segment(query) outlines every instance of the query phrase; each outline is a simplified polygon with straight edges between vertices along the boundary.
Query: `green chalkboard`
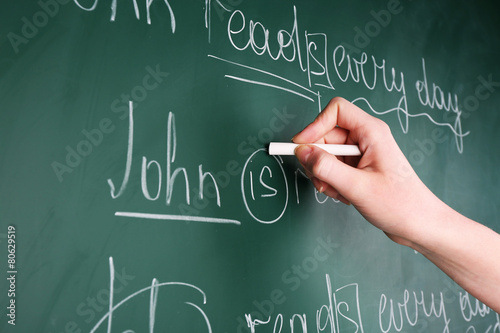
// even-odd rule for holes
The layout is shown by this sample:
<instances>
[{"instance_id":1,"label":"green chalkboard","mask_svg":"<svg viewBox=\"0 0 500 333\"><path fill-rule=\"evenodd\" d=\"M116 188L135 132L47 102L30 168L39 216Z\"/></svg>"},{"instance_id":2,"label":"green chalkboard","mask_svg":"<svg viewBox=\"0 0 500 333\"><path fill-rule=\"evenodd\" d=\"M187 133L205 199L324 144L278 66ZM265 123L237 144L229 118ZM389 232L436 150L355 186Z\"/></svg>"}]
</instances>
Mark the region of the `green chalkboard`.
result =
<instances>
[{"instance_id":1,"label":"green chalkboard","mask_svg":"<svg viewBox=\"0 0 500 333\"><path fill-rule=\"evenodd\" d=\"M263 150L270 141L286 141L310 122L334 95L344 97L389 124L398 143L423 181L444 201L466 215L500 232L500 183L498 175L500 134L500 27L497 4L492 1L427 1L395 0L371 1L123 0L17 0L2 3L0 13L0 223L1 310L0 331L11 332L379 332L500 332L500 316L476 301L418 253L395 244L368 223L353 209L315 192L293 157L274 158Z\"/></svg>"}]
</instances>

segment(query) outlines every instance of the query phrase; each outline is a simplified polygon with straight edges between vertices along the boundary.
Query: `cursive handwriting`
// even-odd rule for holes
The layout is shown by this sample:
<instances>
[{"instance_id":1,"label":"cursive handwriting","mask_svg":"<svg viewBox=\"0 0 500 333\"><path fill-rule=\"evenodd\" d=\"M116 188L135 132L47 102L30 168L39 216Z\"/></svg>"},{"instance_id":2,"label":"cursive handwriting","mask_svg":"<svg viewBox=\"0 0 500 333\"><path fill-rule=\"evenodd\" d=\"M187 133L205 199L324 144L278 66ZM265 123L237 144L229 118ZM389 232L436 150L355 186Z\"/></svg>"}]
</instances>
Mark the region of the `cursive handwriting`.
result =
<instances>
[{"instance_id":1,"label":"cursive handwriting","mask_svg":"<svg viewBox=\"0 0 500 333\"><path fill-rule=\"evenodd\" d=\"M175 33L176 27L176 21L175 17L174 12L168 0L163 0L169 12L171 24L171 29L172 33ZM153 0L145 0L146 18L147 24L151 25L151 17L150 13ZM94 11L98 4L99 0L95 0L91 7L86 7L80 4L80 0L73 0L78 7L83 10L88 11ZM117 8L117 0L112 0L111 7L111 12L110 21L114 22L116 18ZM133 0L133 4L135 16L136 16L137 20L140 20L140 12L139 7L137 3L137 0Z\"/></svg>"},{"instance_id":2,"label":"cursive handwriting","mask_svg":"<svg viewBox=\"0 0 500 333\"><path fill-rule=\"evenodd\" d=\"M253 219L261 223L270 224L281 219L288 207L290 193L289 181L294 188L296 202L300 205L298 175L305 177L304 173L297 169L292 180L284 171L282 157L270 156L264 148L255 150L247 159L241 173L241 191L244 205L247 211ZM191 206L190 175L187 167L177 166L177 156L183 152L177 150L177 133L174 113L169 111L167 125L166 156L164 167L159 161L142 156L140 167L140 189L145 200L155 202L164 196L165 205L170 206L174 192L174 184L180 183L175 187L178 192L184 190L186 204ZM123 177L119 185L111 178L107 179L111 198L116 199L122 197L127 189L133 175L137 173L137 169L134 157L135 152L134 147L135 129L134 106L132 100L129 104L129 120L127 146ZM124 211L116 211L114 216L141 219L172 221L188 221L232 224L241 225L240 221L228 218L142 212ZM211 172L205 171L200 163L197 168L199 199L203 201L205 188L209 187L213 190L217 207L222 207L222 197L216 177ZM328 198L319 199L319 194L312 186L308 187L314 189L315 200L320 204L325 203ZM261 209L264 205L269 209Z\"/></svg>"},{"instance_id":3,"label":"cursive handwriting","mask_svg":"<svg viewBox=\"0 0 500 333\"><path fill-rule=\"evenodd\" d=\"M310 332L317 332L328 331L334 333L364 333L360 309L359 290L357 283L352 283L339 288L333 291L332 288L330 276L326 273L327 296L328 302L320 307L316 312L315 318L312 319L314 329ZM268 332L272 326L274 332L282 332L284 321L284 314L278 313L273 322L269 316L266 320L254 319L251 314L245 314L247 325L251 333L260 332ZM294 328L297 324L301 328L301 332L308 333L309 324L307 314L292 314L289 320L290 331L294 333ZM266 326L269 324L270 328L261 328L258 326Z\"/></svg>"},{"instance_id":4,"label":"cursive handwriting","mask_svg":"<svg viewBox=\"0 0 500 333\"><path fill-rule=\"evenodd\" d=\"M378 59L363 52L357 57L349 55L342 44L330 49L328 35L324 33L301 31L296 7L294 5L292 19L288 27L273 32L262 22L247 18L242 10L232 10L225 8L226 12L231 12L226 27L228 41L233 48L240 52L251 52L259 56L264 56L274 61L281 60L295 65L298 70L304 73L307 86L295 82L266 70L233 61L214 55L209 55L214 59L221 60L254 72L264 73L268 78L278 78L282 84L272 84L263 79L259 80L226 74L226 78L286 91L318 104L318 109L322 109L319 88L335 90L335 79L343 83L350 81L361 85L370 90L380 87L388 93L398 94L399 98L395 107L382 111L377 111L365 97L354 98L353 103L363 101L377 115L396 113L401 128L404 133L408 133L410 118L424 117L436 126L448 128L455 137L457 151L463 153L463 138L470 133L462 130L462 115L457 94L447 93L436 83L432 83L432 89L429 89L424 59L422 59L423 79L416 82L415 86L421 105L431 109L454 113L453 123L438 121L439 117L449 119L443 115L426 112L411 112L408 107L408 99L404 72L388 66L385 59ZM209 15L205 12L206 20ZM298 36L304 36L303 40Z\"/></svg>"},{"instance_id":5,"label":"cursive handwriting","mask_svg":"<svg viewBox=\"0 0 500 333\"><path fill-rule=\"evenodd\" d=\"M150 201L157 201L161 194L163 186L162 180L165 179L165 202L167 206L171 203L174 185L177 177L182 176L185 186L185 193L186 203L190 205L189 178L186 167L177 167L174 169L177 153L177 139L174 114L170 112L168 117L167 130L167 151L165 176L163 176L163 172L159 162L155 160L148 161L147 157L142 156L141 175L141 188L144 198ZM110 194L113 199L120 197L127 188L132 170L133 158L134 134L134 123L133 102L129 102L129 129L127 145L127 152L124 175L118 191L112 179L107 180L110 190ZM239 221L232 219L164 214L158 214L135 212L116 212L115 216L162 220L176 220L235 224L240 225ZM207 179L215 189L217 206L221 207L221 200L216 178L209 172L204 172L202 164L198 164L198 175L200 194L200 199L203 199L204 185ZM157 176L157 182L156 191L152 195L149 189L147 180L150 169L155 169Z\"/></svg>"},{"instance_id":6,"label":"cursive handwriting","mask_svg":"<svg viewBox=\"0 0 500 333\"><path fill-rule=\"evenodd\" d=\"M423 290L419 293L414 291L411 294L407 289L403 293L403 301L395 303L393 299L389 299L389 307L387 307L387 296L383 293L380 298L379 309L379 324L381 331L385 333L389 332L393 329L398 332L402 331L406 323L413 327L418 323L419 315L422 314L426 318L442 318L444 323L443 333L450 333L449 327L450 319L447 318L446 310L442 293L441 292L438 307L436 307L434 293L430 293L430 303L427 308Z\"/></svg>"},{"instance_id":7,"label":"cursive handwriting","mask_svg":"<svg viewBox=\"0 0 500 333\"><path fill-rule=\"evenodd\" d=\"M484 317L490 314L491 310L489 307L482 303L478 300L474 298L471 301L471 296L466 292L464 293L460 292L459 297L460 304L460 308L463 319L469 322L477 316Z\"/></svg>"}]
</instances>

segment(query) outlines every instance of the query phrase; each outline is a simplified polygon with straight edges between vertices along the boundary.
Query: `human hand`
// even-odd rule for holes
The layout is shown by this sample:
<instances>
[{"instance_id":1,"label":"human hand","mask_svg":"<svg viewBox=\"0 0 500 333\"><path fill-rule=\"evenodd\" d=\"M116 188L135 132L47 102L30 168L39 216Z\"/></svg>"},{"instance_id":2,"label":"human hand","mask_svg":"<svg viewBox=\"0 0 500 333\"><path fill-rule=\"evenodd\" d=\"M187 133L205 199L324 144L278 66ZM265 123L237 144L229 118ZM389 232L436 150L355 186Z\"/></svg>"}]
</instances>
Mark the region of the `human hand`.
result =
<instances>
[{"instance_id":1,"label":"human hand","mask_svg":"<svg viewBox=\"0 0 500 333\"><path fill-rule=\"evenodd\" d=\"M341 98L334 98L330 102L314 121L293 138L294 143L305 144L297 147L295 154L318 191L322 192L345 203L351 203L371 223L385 232L393 241L410 246L407 233L412 233L425 222L417 220L423 210L442 204L420 180L399 148L392 135L389 126L379 119L371 116L353 104ZM323 150L307 143L358 144L362 157L337 157L327 153Z\"/></svg>"}]
</instances>

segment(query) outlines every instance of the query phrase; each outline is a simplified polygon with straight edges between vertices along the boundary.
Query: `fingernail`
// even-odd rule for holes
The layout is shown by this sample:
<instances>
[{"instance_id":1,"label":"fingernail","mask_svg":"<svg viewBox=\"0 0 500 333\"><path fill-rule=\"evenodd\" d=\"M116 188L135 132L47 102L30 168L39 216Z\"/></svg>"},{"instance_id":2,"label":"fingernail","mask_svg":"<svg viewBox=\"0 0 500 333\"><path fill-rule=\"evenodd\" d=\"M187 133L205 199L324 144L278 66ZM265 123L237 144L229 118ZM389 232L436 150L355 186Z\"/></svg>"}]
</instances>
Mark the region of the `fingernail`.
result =
<instances>
[{"instance_id":1,"label":"fingernail","mask_svg":"<svg viewBox=\"0 0 500 333\"><path fill-rule=\"evenodd\" d=\"M299 145L295 150L295 154L301 164L306 164L309 158L312 151L312 148L308 146L304 145Z\"/></svg>"},{"instance_id":2,"label":"fingernail","mask_svg":"<svg viewBox=\"0 0 500 333\"><path fill-rule=\"evenodd\" d=\"M314 186L319 193L323 193L326 189L323 183L318 179L313 177L311 180L312 181Z\"/></svg>"}]
</instances>

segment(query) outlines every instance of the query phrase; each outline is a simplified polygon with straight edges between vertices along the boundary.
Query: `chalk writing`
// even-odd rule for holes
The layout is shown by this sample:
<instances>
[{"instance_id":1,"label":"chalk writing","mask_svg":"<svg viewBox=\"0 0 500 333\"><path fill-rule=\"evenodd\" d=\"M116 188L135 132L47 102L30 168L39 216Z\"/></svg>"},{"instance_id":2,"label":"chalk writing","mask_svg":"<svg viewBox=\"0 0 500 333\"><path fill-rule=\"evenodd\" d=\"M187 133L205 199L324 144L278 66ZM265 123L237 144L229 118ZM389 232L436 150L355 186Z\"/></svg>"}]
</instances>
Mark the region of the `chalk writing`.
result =
<instances>
[{"instance_id":1,"label":"chalk writing","mask_svg":"<svg viewBox=\"0 0 500 333\"><path fill-rule=\"evenodd\" d=\"M500 331L500 316L498 313L494 313L495 317L495 322L492 324L488 325L488 326L484 332L485 333L499 333ZM476 329L475 325L470 325L465 332L468 333L477 333L478 331Z\"/></svg>"},{"instance_id":2,"label":"chalk writing","mask_svg":"<svg viewBox=\"0 0 500 333\"><path fill-rule=\"evenodd\" d=\"M426 301L423 290L419 293L414 291L411 294L407 289L403 293L403 301L395 303L393 299L389 299L389 307L387 307L388 300L386 295L382 294L380 298L379 309L379 325L382 332L386 333L394 330L398 332L402 331L406 323L413 327L416 325L419 319L419 314L423 314L423 318L442 318L444 326L442 332L450 333L449 326L450 320L447 316L442 292L440 295L438 306L436 308L434 293L430 293L430 301ZM427 302L431 304L426 305Z\"/></svg>"},{"instance_id":3,"label":"chalk writing","mask_svg":"<svg viewBox=\"0 0 500 333\"><path fill-rule=\"evenodd\" d=\"M163 0L169 12L171 24L171 29L172 33L175 33L176 27L176 21L175 17L174 12L168 0ZM147 24L151 25L151 7L154 0L145 0L146 18ZM80 4L80 0L74 0L75 4L81 9L87 11L94 11L98 4L99 0L94 0L93 6L87 7ZM117 0L112 0L111 7L111 12L110 21L115 21L117 12ZM140 12L139 7L137 3L137 0L133 0L133 4L135 16L136 16L137 20L140 20Z\"/></svg>"},{"instance_id":4,"label":"chalk writing","mask_svg":"<svg viewBox=\"0 0 500 333\"><path fill-rule=\"evenodd\" d=\"M243 168L241 180L241 186L244 204L248 212L253 218L259 222L267 224L273 223L277 221L283 216L288 204L288 183L281 161L277 158L270 159L265 149L259 149L248 158ZM279 167L280 175L275 177L271 169L267 163L271 163ZM254 172L260 175L259 181L256 185L253 178ZM258 209L265 202L271 206L266 210ZM264 180L264 173L266 170L269 176ZM257 198L255 192L259 190L262 192Z\"/></svg>"},{"instance_id":5,"label":"chalk writing","mask_svg":"<svg viewBox=\"0 0 500 333\"><path fill-rule=\"evenodd\" d=\"M296 203L298 204L300 203L299 186L299 176L303 178L304 179L309 179L304 172L300 169L296 169L294 173L295 177L294 178L295 191L296 199ZM322 204L326 203L329 199L334 202L336 203L340 203L340 201L336 199L329 197L328 196L324 194L319 192L316 188L313 187L313 188L315 199L318 203ZM323 195L323 199L320 199L319 195Z\"/></svg>"},{"instance_id":6,"label":"chalk writing","mask_svg":"<svg viewBox=\"0 0 500 333\"><path fill-rule=\"evenodd\" d=\"M326 275L327 295L328 303L320 307L316 312L315 318L312 320L314 329L309 330L312 332L328 331L334 333L340 332L347 333L351 333L364 332L363 327L360 309L359 290L357 283L352 283L339 288L333 292L330 277L327 273ZM251 314L245 314L247 325L252 333L259 332L268 332L272 324L273 332L282 332L284 321L284 314L278 313L272 322L272 317L269 317L265 320L257 319L253 318ZM296 314L290 316L289 322L290 330L292 333L296 324L301 328L301 332L307 333L309 331L308 320L307 314ZM261 328L260 326L270 326Z\"/></svg>"},{"instance_id":7,"label":"chalk writing","mask_svg":"<svg viewBox=\"0 0 500 333\"><path fill-rule=\"evenodd\" d=\"M338 45L330 51L328 35L320 32L300 32L297 10L294 5L292 19L288 29L280 29L273 33L260 21L248 20L242 10L224 9L231 13L226 28L228 41L234 49L240 52L251 52L259 56L265 56L274 61L282 60L297 65L298 70L306 74L307 85L303 85L268 71L225 59L215 55L209 55L211 58L245 68L251 71L264 74L268 78L279 79L280 84L275 84L262 80L251 79L240 76L225 74L226 78L263 86L288 92L318 104L318 109L321 110L321 93L316 88L335 89L335 79L345 82L351 81L362 85L369 90L373 90L382 85L386 92L399 94L398 106L382 111L377 111L365 97L354 98L353 103L363 101L371 111L379 115L396 113L401 128L404 133L408 132L410 118L424 117L436 126L448 128L454 134L457 150L463 153L463 138L470 133L462 131L462 113L457 94L447 93L436 83L432 83L432 91L429 90L425 65L425 59L422 59L423 79L416 82L415 86L422 106L453 113L455 116L451 123L436 121L438 116L425 112L412 113L408 108L406 85L404 73L388 66L385 59L378 59L363 52L357 57L349 55L342 44ZM304 36L303 42L298 36ZM209 15L206 8L205 16ZM206 26L209 27L206 17ZM276 38L271 37L274 33Z\"/></svg>"},{"instance_id":8,"label":"chalk writing","mask_svg":"<svg viewBox=\"0 0 500 333\"><path fill-rule=\"evenodd\" d=\"M460 292L459 296L460 308L463 319L469 322L477 316L484 317L491 313L491 309L482 303L478 300L474 298L471 301L471 296L466 292L464 293Z\"/></svg>"},{"instance_id":9,"label":"chalk writing","mask_svg":"<svg viewBox=\"0 0 500 333\"><path fill-rule=\"evenodd\" d=\"M161 190L163 186L162 179L165 178L165 202L167 206L171 203L173 192L174 184L178 176L182 175L184 179L186 203L190 205L189 178L186 168L182 167L173 168L176 158L177 137L176 136L175 119L173 113L169 113L167 128L167 145L166 168L165 177L162 177L163 172L159 162L155 160L150 161L144 156L142 157L141 180L141 187L144 198L150 201L156 201L160 196ZM118 192L114 183L111 179L107 179L110 189L110 194L113 199L120 197L126 189L129 181L132 169L134 138L134 124L133 103L129 102L129 129L127 147L127 153L124 176ZM238 220L231 219L191 216L147 213L135 212L115 212L116 216L148 219L165 220L176 220L206 222L221 223L240 224ZM200 199L203 199L203 188L206 180L209 180L216 190L217 201L217 205L221 207L221 199L216 180L210 172L204 172L201 163L198 166L198 173L200 193ZM153 166L157 174L157 185L155 194L151 195L147 181L148 173Z\"/></svg>"},{"instance_id":10,"label":"chalk writing","mask_svg":"<svg viewBox=\"0 0 500 333\"><path fill-rule=\"evenodd\" d=\"M251 80L231 75L225 75L225 77L249 83L265 86L289 92L296 95L313 102L316 100L312 97L305 94L306 92L312 95L319 99L319 94L310 89L290 80L270 72L266 71L253 67L234 62L223 58L212 55L207 55L210 57L228 63L254 71L264 74L273 78L276 78L282 81L286 84L299 88L305 92L300 92L296 90L289 88L277 85L270 84L263 81Z\"/></svg>"},{"instance_id":11,"label":"chalk writing","mask_svg":"<svg viewBox=\"0 0 500 333\"><path fill-rule=\"evenodd\" d=\"M210 43L211 39L211 32L212 10L212 0L205 0L205 13L204 17L205 21L205 27L208 31L208 40ZM231 12L231 9L228 8L228 6L223 5L219 0L215 0L215 4L219 5L214 8L219 11L219 15L221 12L224 13Z\"/></svg>"},{"instance_id":12,"label":"chalk writing","mask_svg":"<svg viewBox=\"0 0 500 333\"><path fill-rule=\"evenodd\" d=\"M243 201L247 211L253 219L261 223L270 224L280 220L287 208L289 201L289 180L282 166L283 160L278 156L269 156L264 148L255 151L248 157L241 172L241 189ZM185 194L185 202L187 206L191 205L190 178L186 167L177 166L177 135L174 115L171 111L168 115L166 149L166 164L163 168L161 163L156 160L150 160L145 155L141 157L140 180L142 196L148 201L158 201L164 192L165 206L170 206L174 192L174 185L178 179ZM111 178L107 179L111 198L116 199L121 197L126 191L134 170L134 135L135 131L134 104L130 100L129 105L129 118L127 149L123 178L118 186ZM241 222L235 219L227 218L144 212L116 211L114 216L131 218L170 221L188 221L231 224L241 225ZM203 164L198 164L198 185L199 193L195 199L203 200L205 188L211 188L215 197L217 206L222 207L222 197L216 177L210 172L204 171ZM297 179L299 174L306 176L298 169L294 177L295 191L297 204L299 204L299 184ZM314 190L314 195L317 202L321 204L325 203L329 198L320 199L318 191ZM261 210L263 204L270 208ZM148 182L149 176L154 180Z\"/></svg>"},{"instance_id":13,"label":"chalk writing","mask_svg":"<svg viewBox=\"0 0 500 333\"><path fill-rule=\"evenodd\" d=\"M155 278L153 278L151 285L141 289L131 294L115 304L113 296L114 292L114 273L115 271L113 259L111 256L109 259L110 278L109 297L109 310L94 326L89 333L94 333L107 320L107 333L111 333L112 329L113 313L118 311L121 306L132 301L132 299L144 293L150 293L149 314L148 322L149 332L154 332L154 328L156 317L156 309L158 300L159 288L168 286L172 288L177 287L188 288L198 292L202 297L202 304L207 304L207 298L205 292L197 286L183 282L160 282ZM206 331L210 333L212 330L208 317L199 304L187 301L186 301L183 303L196 309L203 320L206 324Z\"/></svg>"},{"instance_id":14,"label":"chalk writing","mask_svg":"<svg viewBox=\"0 0 500 333\"><path fill-rule=\"evenodd\" d=\"M461 153L463 150L463 137L469 134L467 133L463 133L461 122L462 111L459 106L457 93L452 95L449 91L446 99L445 94L439 86L432 82L432 98L430 97L425 64L425 60L422 58L423 75L424 79L416 81L416 88L418 92L418 95L421 105L428 106L433 109L435 108L449 112L451 111L456 114L455 120L453 126L450 124L441 124L436 122L429 115L425 115L438 126L449 126L455 136L457 148ZM425 94L421 93L425 92Z\"/></svg>"}]
</instances>

